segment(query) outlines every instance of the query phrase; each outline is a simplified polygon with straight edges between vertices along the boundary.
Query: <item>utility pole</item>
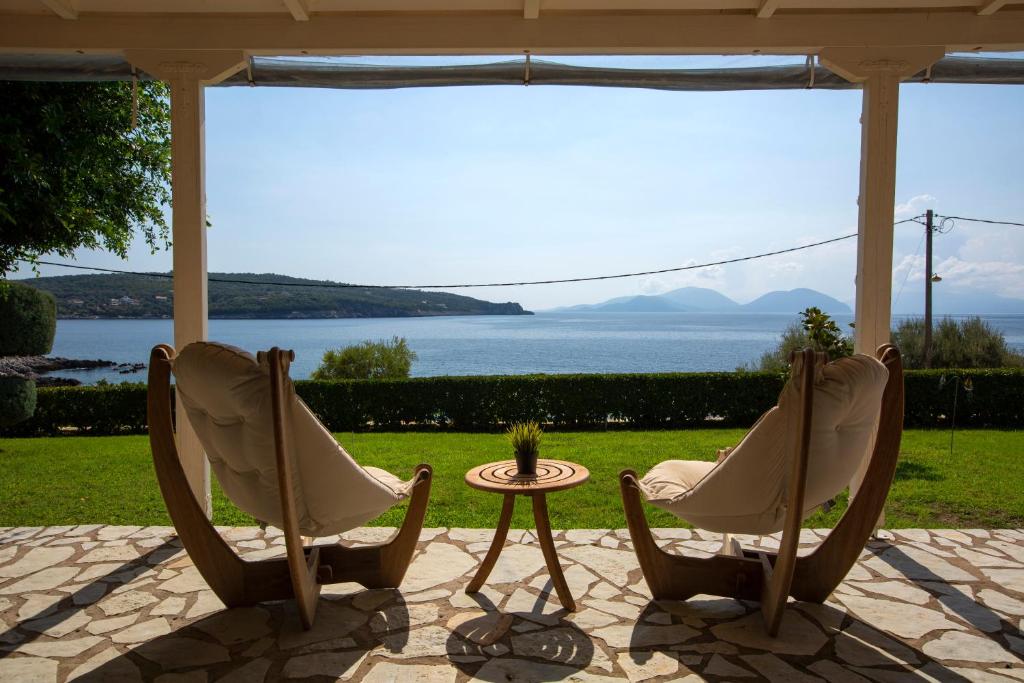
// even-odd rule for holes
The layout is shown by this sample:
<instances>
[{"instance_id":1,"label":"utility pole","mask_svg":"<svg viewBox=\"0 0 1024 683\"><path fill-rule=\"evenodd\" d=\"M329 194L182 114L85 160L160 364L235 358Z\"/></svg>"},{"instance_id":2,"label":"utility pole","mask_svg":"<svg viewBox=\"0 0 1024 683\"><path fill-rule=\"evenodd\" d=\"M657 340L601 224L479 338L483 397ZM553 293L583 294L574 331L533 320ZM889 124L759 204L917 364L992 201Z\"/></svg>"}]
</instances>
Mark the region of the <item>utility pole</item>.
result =
<instances>
[{"instance_id":1,"label":"utility pole","mask_svg":"<svg viewBox=\"0 0 1024 683\"><path fill-rule=\"evenodd\" d=\"M923 351L925 368L930 368L931 356L932 326L932 249L933 227L933 210L929 208L926 212L926 253L925 276L925 301L924 324L924 347Z\"/></svg>"}]
</instances>

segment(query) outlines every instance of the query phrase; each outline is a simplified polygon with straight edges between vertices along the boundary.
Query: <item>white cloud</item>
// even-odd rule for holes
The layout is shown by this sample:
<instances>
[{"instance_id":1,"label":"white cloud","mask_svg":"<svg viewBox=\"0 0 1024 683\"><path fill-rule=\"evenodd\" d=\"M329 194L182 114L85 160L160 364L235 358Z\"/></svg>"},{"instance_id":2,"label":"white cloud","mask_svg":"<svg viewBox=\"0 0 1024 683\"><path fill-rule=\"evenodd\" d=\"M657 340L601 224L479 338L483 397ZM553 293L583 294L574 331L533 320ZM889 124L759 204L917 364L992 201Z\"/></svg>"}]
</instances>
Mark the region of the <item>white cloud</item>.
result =
<instances>
[{"instance_id":1,"label":"white cloud","mask_svg":"<svg viewBox=\"0 0 1024 683\"><path fill-rule=\"evenodd\" d=\"M982 289L1006 296L1017 298L1024 296L1024 264L1005 261L965 261L955 257L949 257L937 264L935 270L949 286Z\"/></svg>"},{"instance_id":2,"label":"white cloud","mask_svg":"<svg viewBox=\"0 0 1024 683\"><path fill-rule=\"evenodd\" d=\"M966 261L986 261L990 260L1020 262L1024 262L1024 230L1014 228L979 230L977 226L969 226L974 232L958 250L958 256Z\"/></svg>"},{"instance_id":3,"label":"white cloud","mask_svg":"<svg viewBox=\"0 0 1024 683\"><path fill-rule=\"evenodd\" d=\"M805 268L804 264L796 261L777 261L772 263L766 268L774 275L779 275L797 273L802 272Z\"/></svg>"},{"instance_id":4,"label":"white cloud","mask_svg":"<svg viewBox=\"0 0 1024 683\"><path fill-rule=\"evenodd\" d=\"M938 201L935 197L929 194L922 194L912 197L908 201L895 205L894 215L896 219L900 219L912 217L921 214L928 208L934 208L934 204Z\"/></svg>"}]
</instances>

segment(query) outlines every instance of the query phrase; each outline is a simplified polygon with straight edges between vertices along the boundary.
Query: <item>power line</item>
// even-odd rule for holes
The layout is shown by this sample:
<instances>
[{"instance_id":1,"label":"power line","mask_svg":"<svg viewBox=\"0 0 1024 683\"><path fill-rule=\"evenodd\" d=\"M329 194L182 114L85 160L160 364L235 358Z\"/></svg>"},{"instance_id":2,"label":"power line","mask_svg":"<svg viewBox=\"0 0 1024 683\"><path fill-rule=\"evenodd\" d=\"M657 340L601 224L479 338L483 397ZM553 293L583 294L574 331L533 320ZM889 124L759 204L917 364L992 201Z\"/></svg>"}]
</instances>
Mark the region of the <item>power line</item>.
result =
<instances>
[{"instance_id":1,"label":"power line","mask_svg":"<svg viewBox=\"0 0 1024 683\"><path fill-rule=\"evenodd\" d=\"M857 232L833 238L795 247L725 260L653 270L607 275L529 281L458 284L378 285L320 282L264 282L231 278L209 278L208 282L268 286L334 289L451 289L522 286L575 283L629 278L686 271L750 261L773 256L800 251L857 237ZM84 266L46 261L35 261L34 263L65 268L117 274L126 274L167 279L173 279L173 273L153 273L116 269ZM1024 223L1020 223L951 216L937 216L941 218L992 224L1024 227ZM923 214L893 222L894 226L912 222L920 224ZM20 262L33 263L21 258Z\"/></svg>"},{"instance_id":2,"label":"power line","mask_svg":"<svg viewBox=\"0 0 1024 683\"><path fill-rule=\"evenodd\" d=\"M227 278L208 278L209 282L257 285L336 289L446 289L488 287L503 287L584 282L628 278L698 269L747 261L804 250L857 237L857 232L846 235L795 247L736 258L698 264L646 271L618 274L572 278L529 281L461 284L378 285L369 285L342 283L323 283L319 282L307 283L264 282ZM172 273L152 273L115 269L84 266L38 260L37 264L117 274L126 274L169 279L174 278Z\"/></svg>"},{"instance_id":3,"label":"power line","mask_svg":"<svg viewBox=\"0 0 1024 683\"><path fill-rule=\"evenodd\" d=\"M1002 221L986 219L962 217L958 216L945 216L936 214L936 218L941 218L955 220L996 225L1002 225L1020 227L1024 227L1024 223L1007 221Z\"/></svg>"},{"instance_id":4,"label":"power line","mask_svg":"<svg viewBox=\"0 0 1024 683\"><path fill-rule=\"evenodd\" d=\"M913 269L913 263L920 251L923 243L925 241L926 233L922 233L908 269L903 282L896 296L892 302L893 308L897 304L906 285L909 279L909 276Z\"/></svg>"}]
</instances>

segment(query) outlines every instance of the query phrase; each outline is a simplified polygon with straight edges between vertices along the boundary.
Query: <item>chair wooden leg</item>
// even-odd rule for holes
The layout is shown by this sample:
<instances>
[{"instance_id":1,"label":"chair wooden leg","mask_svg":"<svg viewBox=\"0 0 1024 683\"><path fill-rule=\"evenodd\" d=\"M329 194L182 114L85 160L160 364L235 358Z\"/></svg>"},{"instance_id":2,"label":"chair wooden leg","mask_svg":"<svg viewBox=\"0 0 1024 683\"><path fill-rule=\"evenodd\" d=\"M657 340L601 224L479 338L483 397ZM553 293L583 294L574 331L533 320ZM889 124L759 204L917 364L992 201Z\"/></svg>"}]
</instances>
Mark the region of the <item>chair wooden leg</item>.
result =
<instances>
[{"instance_id":1,"label":"chair wooden leg","mask_svg":"<svg viewBox=\"0 0 1024 683\"><path fill-rule=\"evenodd\" d=\"M380 545L354 548L346 548L340 545L320 546L321 583L357 582L368 588L398 588L412 559L423 523L429 496L433 469L428 465L419 465L414 476L416 482L403 524L396 535L389 542Z\"/></svg>"},{"instance_id":2,"label":"chair wooden leg","mask_svg":"<svg viewBox=\"0 0 1024 683\"><path fill-rule=\"evenodd\" d=\"M882 399L882 408L876 441L862 485L839 521L826 538L810 555L797 558L791 594L795 599L822 603L843 580L856 561L873 532L891 486L898 462L904 412L904 390L902 365L899 351L889 344L880 346L875 356L888 368L889 377Z\"/></svg>"},{"instance_id":3,"label":"chair wooden leg","mask_svg":"<svg viewBox=\"0 0 1024 683\"><path fill-rule=\"evenodd\" d=\"M217 532L192 493L178 455L172 419L170 385L170 362L175 354L173 347L161 344L152 350L149 368L147 406L150 442L158 484L177 533L197 569L219 598L229 607L251 604L254 584L262 590L286 598L291 591L287 564L261 564L251 572L251 564L242 560Z\"/></svg>"},{"instance_id":4,"label":"chair wooden leg","mask_svg":"<svg viewBox=\"0 0 1024 683\"><path fill-rule=\"evenodd\" d=\"M429 496L433 470L427 465L419 465L414 475L415 484L403 526L391 541L382 545L348 549L340 546L302 547L300 536L290 549L291 560L299 559L297 572L290 569L288 557L249 561L243 559L224 541L195 499L180 463L174 436L170 395L170 360L176 355L172 346L160 345L152 350L149 369L148 414L150 441L158 483L177 534L197 569L217 596L228 607L248 606L266 601L297 598L302 623L307 629L312 625L321 584L354 581L370 588L399 586L409 565L421 531Z\"/></svg>"},{"instance_id":5,"label":"chair wooden leg","mask_svg":"<svg viewBox=\"0 0 1024 683\"><path fill-rule=\"evenodd\" d=\"M670 554L659 548L652 535L644 514L635 472L627 470L620 473L620 489L623 500L627 524L638 560L653 597L658 600L667 599L684 600L698 594L708 594L752 600L760 597L764 577L760 560L746 556L715 555L709 558L699 558Z\"/></svg>"}]
</instances>

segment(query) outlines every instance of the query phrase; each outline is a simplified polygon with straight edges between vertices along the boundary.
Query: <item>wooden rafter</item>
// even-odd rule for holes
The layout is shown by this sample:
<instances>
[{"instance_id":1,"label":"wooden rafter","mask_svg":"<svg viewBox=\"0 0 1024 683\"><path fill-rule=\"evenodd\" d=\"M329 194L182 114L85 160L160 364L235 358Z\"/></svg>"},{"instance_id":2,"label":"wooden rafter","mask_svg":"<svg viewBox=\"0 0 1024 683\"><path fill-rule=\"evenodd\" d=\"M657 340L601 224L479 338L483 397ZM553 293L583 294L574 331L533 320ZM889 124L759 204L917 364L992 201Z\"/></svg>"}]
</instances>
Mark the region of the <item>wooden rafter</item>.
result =
<instances>
[{"instance_id":1,"label":"wooden rafter","mask_svg":"<svg viewBox=\"0 0 1024 683\"><path fill-rule=\"evenodd\" d=\"M309 13L307 0L282 0L295 21L309 21Z\"/></svg>"},{"instance_id":2,"label":"wooden rafter","mask_svg":"<svg viewBox=\"0 0 1024 683\"><path fill-rule=\"evenodd\" d=\"M539 17L540 7L540 0L524 0L524 4L523 15L525 19L536 19Z\"/></svg>"},{"instance_id":3,"label":"wooden rafter","mask_svg":"<svg viewBox=\"0 0 1024 683\"><path fill-rule=\"evenodd\" d=\"M993 14L1003 7L1009 0L983 0L978 9L976 14L983 16Z\"/></svg>"},{"instance_id":4,"label":"wooden rafter","mask_svg":"<svg viewBox=\"0 0 1024 683\"><path fill-rule=\"evenodd\" d=\"M778 8L780 4L780 0L761 0L760 4L757 11L757 17L763 19L770 18Z\"/></svg>"},{"instance_id":5,"label":"wooden rafter","mask_svg":"<svg viewBox=\"0 0 1024 683\"><path fill-rule=\"evenodd\" d=\"M73 0L41 0L42 4L59 16L64 19L73 20L78 19L78 11Z\"/></svg>"},{"instance_id":6,"label":"wooden rafter","mask_svg":"<svg viewBox=\"0 0 1024 683\"><path fill-rule=\"evenodd\" d=\"M951 51L982 49L996 51L1024 50L1024 12L1002 12L997 21L971 13L951 12L890 12L882 20L857 14L829 13L804 14L778 13L769 21L759 20L752 14L546 14L543 21L524 21L521 14L417 14L409 15L317 13L316 21L296 22L287 13L235 16L212 14L99 16L84 12L75 23L38 15L7 14L0 23L0 52L72 51L115 52L126 50L242 50L254 55L322 54L517 54L529 49L532 54L733 54L812 54L823 46L852 47L868 45L903 46L937 45Z\"/></svg>"}]
</instances>

